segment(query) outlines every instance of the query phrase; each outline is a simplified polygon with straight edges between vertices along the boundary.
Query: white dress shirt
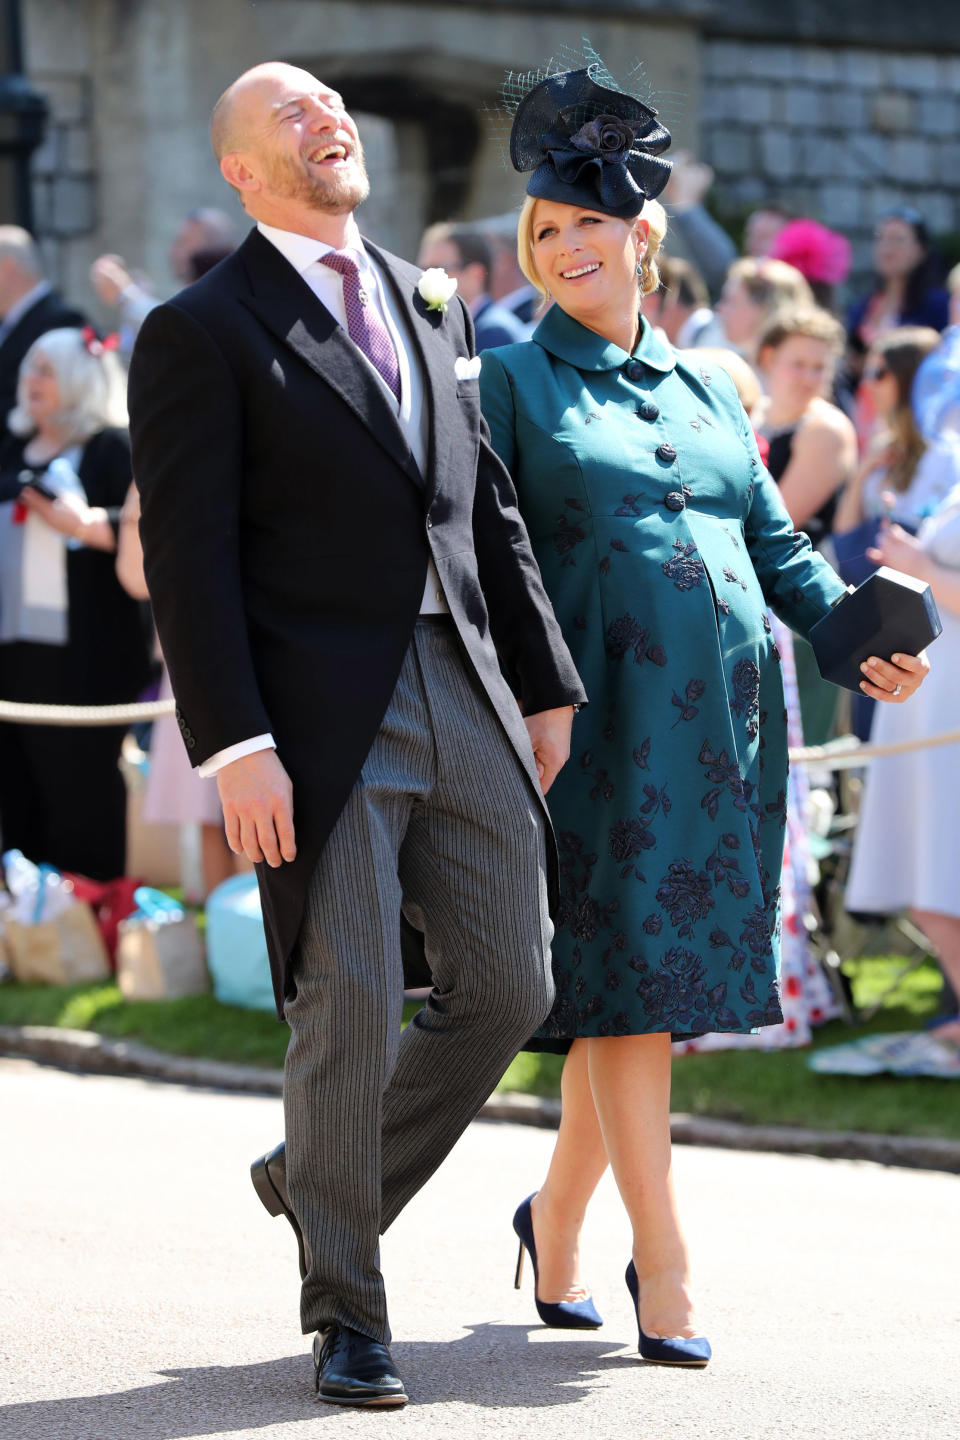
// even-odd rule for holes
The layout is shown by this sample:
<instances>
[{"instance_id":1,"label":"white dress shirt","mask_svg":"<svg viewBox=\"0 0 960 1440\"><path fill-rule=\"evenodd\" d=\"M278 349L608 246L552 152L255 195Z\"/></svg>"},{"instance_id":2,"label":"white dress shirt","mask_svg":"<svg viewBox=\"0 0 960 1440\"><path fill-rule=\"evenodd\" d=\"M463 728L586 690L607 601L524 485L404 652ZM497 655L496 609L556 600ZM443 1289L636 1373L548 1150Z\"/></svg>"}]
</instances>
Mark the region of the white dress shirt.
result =
<instances>
[{"instance_id":1,"label":"white dress shirt","mask_svg":"<svg viewBox=\"0 0 960 1440\"><path fill-rule=\"evenodd\" d=\"M429 441L429 423L423 379L398 306L363 246L359 231L354 223L345 250L357 261L361 282L393 342L400 372L400 398L399 403L373 363L363 356L394 411L420 471L425 475ZM281 252L339 324L347 331L346 309L343 294L343 277L328 265L320 264L320 258L335 248L320 241L258 222L258 231ZM201 777L213 776L228 763L260 750L276 747L272 734L261 734L217 752L199 767ZM430 558L420 614L446 613L448 608L434 563Z\"/></svg>"}]
</instances>

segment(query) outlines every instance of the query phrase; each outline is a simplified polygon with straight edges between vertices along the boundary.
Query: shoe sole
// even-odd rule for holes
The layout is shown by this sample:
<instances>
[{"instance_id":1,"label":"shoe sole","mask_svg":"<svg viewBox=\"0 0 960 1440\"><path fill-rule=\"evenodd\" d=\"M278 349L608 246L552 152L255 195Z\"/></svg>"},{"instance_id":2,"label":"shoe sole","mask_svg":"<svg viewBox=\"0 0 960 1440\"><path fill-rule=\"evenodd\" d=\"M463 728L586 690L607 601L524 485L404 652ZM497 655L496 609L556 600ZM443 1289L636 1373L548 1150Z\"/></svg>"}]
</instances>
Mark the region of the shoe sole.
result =
<instances>
[{"instance_id":1,"label":"shoe sole","mask_svg":"<svg viewBox=\"0 0 960 1440\"><path fill-rule=\"evenodd\" d=\"M282 1216L286 1218L294 1232L297 1241L301 1279L306 1279L307 1272L304 1241L301 1230L294 1216L281 1197L272 1182L265 1158L261 1157L251 1164L250 1171L252 1184L261 1202L270 1215L276 1217Z\"/></svg>"},{"instance_id":2,"label":"shoe sole","mask_svg":"<svg viewBox=\"0 0 960 1440\"><path fill-rule=\"evenodd\" d=\"M666 1360L637 1356L645 1364L653 1364L671 1367L694 1368L707 1368L709 1362L700 1360Z\"/></svg>"},{"instance_id":3,"label":"shoe sole","mask_svg":"<svg viewBox=\"0 0 960 1440\"><path fill-rule=\"evenodd\" d=\"M356 1398L328 1395L318 1392L315 1399L319 1402L328 1403L355 1408L398 1408L408 1403L408 1398L405 1394L397 1396L377 1396L366 1398Z\"/></svg>"}]
</instances>

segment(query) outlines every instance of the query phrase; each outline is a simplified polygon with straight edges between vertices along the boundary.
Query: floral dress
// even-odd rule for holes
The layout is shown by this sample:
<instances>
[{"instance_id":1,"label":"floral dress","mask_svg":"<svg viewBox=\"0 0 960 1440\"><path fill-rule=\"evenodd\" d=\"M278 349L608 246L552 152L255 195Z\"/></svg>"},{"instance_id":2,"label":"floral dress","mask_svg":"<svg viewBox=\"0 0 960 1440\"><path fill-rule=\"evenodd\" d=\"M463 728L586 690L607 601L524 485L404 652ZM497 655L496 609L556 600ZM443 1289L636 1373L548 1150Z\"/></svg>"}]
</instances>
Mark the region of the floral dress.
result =
<instances>
[{"instance_id":1,"label":"floral dress","mask_svg":"<svg viewBox=\"0 0 960 1440\"><path fill-rule=\"evenodd\" d=\"M752 431L727 373L683 360L645 324L632 357L553 306L528 342L484 353L480 391L494 446L511 472L542 576L591 701L574 723L571 757L548 796L561 854L561 901L552 953L558 998L539 1039L547 1044L587 1036L666 1032L679 1039L710 1032L740 1033L782 1021L778 984L780 875L786 816L787 751L783 684L766 605L804 636L845 591L840 579L791 526L775 484L761 465Z\"/></svg>"}]
</instances>

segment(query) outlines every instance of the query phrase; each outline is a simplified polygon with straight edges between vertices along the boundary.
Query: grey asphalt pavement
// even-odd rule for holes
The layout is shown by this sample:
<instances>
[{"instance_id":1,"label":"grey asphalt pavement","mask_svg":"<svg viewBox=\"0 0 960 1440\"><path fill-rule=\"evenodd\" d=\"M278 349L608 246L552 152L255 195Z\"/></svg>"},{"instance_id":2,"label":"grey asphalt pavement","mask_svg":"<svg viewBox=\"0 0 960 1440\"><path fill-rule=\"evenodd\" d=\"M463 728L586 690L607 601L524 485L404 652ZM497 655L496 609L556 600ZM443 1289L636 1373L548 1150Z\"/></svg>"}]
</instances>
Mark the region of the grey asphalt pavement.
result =
<instances>
[{"instance_id":1,"label":"grey asphalt pavement","mask_svg":"<svg viewBox=\"0 0 960 1440\"><path fill-rule=\"evenodd\" d=\"M606 1323L600 1332L576 1335L547 1331L536 1321L529 1270L520 1295L511 1288L515 1255L509 1216L543 1173L552 1134L506 1123L477 1122L383 1242L383 1262L391 1298L395 1358L407 1381L412 1404L399 1412L348 1412L314 1402L308 1340L299 1333L295 1248L287 1226L262 1211L246 1176L249 1160L280 1137L283 1113L276 1099L189 1089L147 1081L71 1074L20 1060L0 1060L0 1437L4 1440L292 1440L416 1433L418 1440L622 1440L787 1440L788 1436L848 1440L938 1440L956 1436L959 1323L956 1176L855 1162L682 1147L674 1153L677 1181L697 1264L697 1293L715 1359L702 1373L639 1363L623 1270L629 1255L629 1233L612 1184L605 1180L588 1217L587 1269Z\"/></svg>"}]
</instances>

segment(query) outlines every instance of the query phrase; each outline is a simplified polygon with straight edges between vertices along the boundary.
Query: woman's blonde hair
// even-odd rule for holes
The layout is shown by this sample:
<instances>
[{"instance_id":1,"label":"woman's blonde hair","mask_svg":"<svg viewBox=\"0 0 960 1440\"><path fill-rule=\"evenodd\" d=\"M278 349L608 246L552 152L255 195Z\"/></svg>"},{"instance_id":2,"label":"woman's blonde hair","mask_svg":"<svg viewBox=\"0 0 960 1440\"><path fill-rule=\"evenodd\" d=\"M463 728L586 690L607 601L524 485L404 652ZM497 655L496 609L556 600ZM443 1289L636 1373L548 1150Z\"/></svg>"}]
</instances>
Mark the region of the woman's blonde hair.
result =
<instances>
[{"instance_id":1,"label":"woman's blonde hair","mask_svg":"<svg viewBox=\"0 0 960 1440\"><path fill-rule=\"evenodd\" d=\"M641 272L638 278L641 295L649 294L658 288L660 281L659 270L656 258L667 231L667 216L663 207L657 200L646 200L643 206L642 216L649 224L647 249L641 263ZM540 275L534 258L533 239L533 214L536 203L535 197L527 196L519 215L517 237L517 249L519 266L526 279L540 294L542 301L550 300L549 294Z\"/></svg>"},{"instance_id":2,"label":"woman's blonde hair","mask_svg":"<svg viewBox=\"0 0 960 1440\"><path fill-rule=\"evenodd\" d=\"M764 321L771 319L778 310L788 307L811 309L816 308L813 292L801 272L785 262L770 258L743 257L730 264L725 283L739 282L743 285L752 303L764 311Z\"/></svg>"},{"instance_id":3,"label":"woman's blonde hair","mask_svg":"<svg viewBox=\"0 0 960 1440\"><path fill-rule=\"evenodd\" d=\"M116 354L102 349L96 340L89 343L80 329L60 328L46 332L37 339L26 353L19 370L16 406L7 419L10 431L19 436L28 436L37 428L26 405L26 380L33 363L40 358L45 359L53 369L60 396L60 410L54 419L70 443L83 443L103 428L127 425L124 373Z\"/></svg>"}]
</instances>

